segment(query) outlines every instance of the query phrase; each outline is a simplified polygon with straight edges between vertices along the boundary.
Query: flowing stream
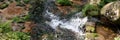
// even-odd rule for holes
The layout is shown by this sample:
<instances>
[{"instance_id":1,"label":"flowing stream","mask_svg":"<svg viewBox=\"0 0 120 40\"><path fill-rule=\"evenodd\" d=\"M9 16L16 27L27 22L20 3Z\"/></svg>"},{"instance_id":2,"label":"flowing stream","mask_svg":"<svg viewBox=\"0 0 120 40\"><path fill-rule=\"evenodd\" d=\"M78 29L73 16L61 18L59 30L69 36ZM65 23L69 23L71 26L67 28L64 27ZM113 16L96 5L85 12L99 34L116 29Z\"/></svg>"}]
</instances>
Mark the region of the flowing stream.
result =
<instances>
[{"instance_id":1,"label":"flowing stream","mask_svg":"<svg viewBox=\"0 0 120 40\"><path fill-rule=\"evenodd\" d=\"M84 26L88 19L87 17L81 18L80 16L81 12L77 13L70 18L69 20L65 19L60 19L60 16L54 15L53 13L46 11L46 12L45 16L46 15L52 20L50 21L46 21L46 24L50 25L52 28L56 30L57 28L58 27L70 30L74 32L74 34L75 32L77 36L78 34L78 39L80 36L84 36L85 35L83 30L83 26Z\"/></svg>"}]
</instances>

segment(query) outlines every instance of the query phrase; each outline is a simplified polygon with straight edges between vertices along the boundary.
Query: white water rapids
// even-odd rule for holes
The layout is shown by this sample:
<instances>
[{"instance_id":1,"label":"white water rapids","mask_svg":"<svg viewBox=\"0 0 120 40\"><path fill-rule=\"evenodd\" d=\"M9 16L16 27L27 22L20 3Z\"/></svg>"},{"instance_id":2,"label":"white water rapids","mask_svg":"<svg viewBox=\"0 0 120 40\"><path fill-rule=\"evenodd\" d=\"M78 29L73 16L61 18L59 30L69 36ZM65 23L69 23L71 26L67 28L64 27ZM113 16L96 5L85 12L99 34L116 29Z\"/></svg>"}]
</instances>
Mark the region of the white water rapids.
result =
<instances>
[{"instance_id":1,"label":"white water rapids","mask_svg":"<svg viewBox=\"0 0 120 40\"><path fill-rule=\"evenodd\" d=\"M81 18L79 18L81 17L77 15L81 14L81 12L77 13L74 15L76 17L71 17L70 20L66 21L65 20L67 19L60 20L60 17L55 15L54 14L47 11L46 10L46 15L48 15L50 17L51 21L46 21L46 23L52 27L54 29L56 29L58 27L68 29L80 35L84 35L84 34L81 28L83 28L83 27L87 21L89 19L87 17Z\"/></svg>"}]
</instances>

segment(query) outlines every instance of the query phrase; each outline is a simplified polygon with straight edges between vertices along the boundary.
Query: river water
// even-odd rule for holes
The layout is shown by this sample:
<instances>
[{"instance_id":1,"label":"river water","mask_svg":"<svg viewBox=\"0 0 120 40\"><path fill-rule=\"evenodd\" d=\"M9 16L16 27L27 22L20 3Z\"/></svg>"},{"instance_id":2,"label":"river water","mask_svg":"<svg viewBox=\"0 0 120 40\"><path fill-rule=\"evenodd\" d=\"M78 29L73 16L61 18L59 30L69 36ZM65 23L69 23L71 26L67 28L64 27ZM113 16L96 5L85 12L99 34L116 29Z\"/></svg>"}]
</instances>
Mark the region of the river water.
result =
<instances>
[{"instance_id":1,"label":"river water","mask_svg":"<svg viewBox=\"0 0 120 40\"><path fill-rule=\"evenodd\" d=\"M50 21L46 21L46 24L50 25L53 29L57 30L57 26L58 27L65 29L71 30L73 32L78 36L75 37L80 38L79 40L81 40L82 37L83 40L85 36L84 29L83 28L88 19L88 17L82 17L84 18L80 17L80 13L81 14L83 13L79 12L72 16L69 20L65 19L60 19L60 16L54 15L53 13L46 11L46 15L52 20Z\"/></svg>"}]
</instances>

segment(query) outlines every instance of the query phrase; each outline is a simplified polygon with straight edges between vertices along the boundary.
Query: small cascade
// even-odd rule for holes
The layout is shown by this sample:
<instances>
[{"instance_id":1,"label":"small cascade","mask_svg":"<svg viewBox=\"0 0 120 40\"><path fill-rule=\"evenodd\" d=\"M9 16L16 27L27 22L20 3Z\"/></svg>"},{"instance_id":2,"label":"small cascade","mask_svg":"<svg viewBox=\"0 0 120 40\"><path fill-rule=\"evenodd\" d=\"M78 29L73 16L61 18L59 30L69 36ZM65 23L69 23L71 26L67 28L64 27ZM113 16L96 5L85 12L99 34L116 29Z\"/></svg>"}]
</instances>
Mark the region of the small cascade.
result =
<instances>
[{"instance_id":1,"label":"small cascade","mask_svg":"<svg viewBox=\"0 0 120 40\"><path fill-rule=\"evenodd\" d=\"M58 27L70 30L76 33L77 37L79 37L85 35L83 30L83 26L84 26L88 19L87 17L81 18L79 14L81 14L81 12L77 13L70 18L69 20L65 19L61 19L60 21L60 16L54 15L53 13L46 11L46 15L52 20L50 21L46 21L46 24L50 25L52 28L56 30L57 28Z\"/></svg>"}]
</instances>

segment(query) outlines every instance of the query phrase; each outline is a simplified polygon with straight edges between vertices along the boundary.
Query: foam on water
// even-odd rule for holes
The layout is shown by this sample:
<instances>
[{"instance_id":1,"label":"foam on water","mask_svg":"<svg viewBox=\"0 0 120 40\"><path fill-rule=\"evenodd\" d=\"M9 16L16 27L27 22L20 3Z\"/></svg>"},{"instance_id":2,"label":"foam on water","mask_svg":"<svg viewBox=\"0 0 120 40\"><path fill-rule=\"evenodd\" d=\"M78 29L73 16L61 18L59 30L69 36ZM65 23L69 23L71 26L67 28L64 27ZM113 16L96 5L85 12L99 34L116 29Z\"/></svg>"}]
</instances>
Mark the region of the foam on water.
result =
<instances>
[{"instance_id":1,"label":"foam on water","mask_svg":"<svg viewBox=\"0 0 120 40\"><path fill-rule=\"evenodd\" d=\"M82 27L83 29L83 27L87 21L89 19L87 18L88 17L80 18L77 14L81 14L81 11L80 13L76 13L76 14L77 15L73 15L76 17L72 17L67 21L60 20L60 17L53 14L47 11L46 12L46 13L49 17L51 20L52 21L46 21L46 23L52 27L54 29L55 29L59 26L61 28L63 28L71 30L74 32L75 32L81 35L84 35L82 30L81 29Z\"/></svg>"}]
</instances>

